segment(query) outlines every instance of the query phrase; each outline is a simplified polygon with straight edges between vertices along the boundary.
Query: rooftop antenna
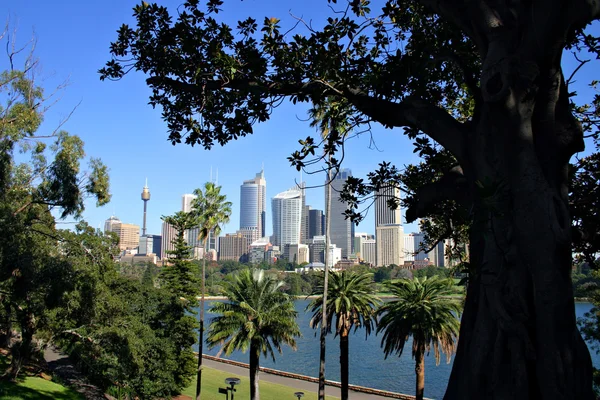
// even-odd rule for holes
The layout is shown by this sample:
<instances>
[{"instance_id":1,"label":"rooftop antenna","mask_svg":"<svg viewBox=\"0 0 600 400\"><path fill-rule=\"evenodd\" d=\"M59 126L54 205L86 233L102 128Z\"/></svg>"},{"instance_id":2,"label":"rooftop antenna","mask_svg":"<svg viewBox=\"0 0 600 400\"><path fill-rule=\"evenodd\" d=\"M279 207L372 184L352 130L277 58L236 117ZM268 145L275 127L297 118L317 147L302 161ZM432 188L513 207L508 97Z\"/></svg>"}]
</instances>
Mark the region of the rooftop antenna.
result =
<instances>
[{"instance_id":1,"label":"rooftop antenna","mask_svg":"<svg viewBox=\"0 0 600 400\"><path fill-rule=\"evenodd\" d=\"M214 185L218 185L218 167L216 170L216 178L214 183L216 184Z\"/></svg>"},{"instance_id":2,"label":"rooftop antenna","mask_svg":"<svg viewBox=\"0 0 600 400\"><path fill-rule=\"evenodd\" d=\"M212 179L212 166L211 164L210 171L210 182L214 181Z\"/></svg>"}]
</instances>

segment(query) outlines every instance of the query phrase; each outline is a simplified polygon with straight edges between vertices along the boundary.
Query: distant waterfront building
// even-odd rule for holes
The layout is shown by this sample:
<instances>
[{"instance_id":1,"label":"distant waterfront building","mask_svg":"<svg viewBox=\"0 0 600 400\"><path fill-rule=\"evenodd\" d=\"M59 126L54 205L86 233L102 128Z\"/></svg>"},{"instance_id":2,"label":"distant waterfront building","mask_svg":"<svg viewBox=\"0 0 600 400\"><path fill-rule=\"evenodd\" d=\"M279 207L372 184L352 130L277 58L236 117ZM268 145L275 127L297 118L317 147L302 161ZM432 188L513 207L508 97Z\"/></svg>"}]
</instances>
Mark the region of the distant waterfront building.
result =
<instances>
[{"instance_id":1,"label":"distant waterfront building","mask_svg":"<svg viewBox=\"0 0 600 400\"><path fill-rule=\"evenodd\" d=\"M288 249L289 254L287 259L291 262L298 264L309 263L309 246L305 244L290 244Z\"/></svg>"},{"instance_id":2,"label":"distant waterfront building","mask_svg":"<svg viewBox=\"0 0 600 400\"><path fill-rule=\"evenodd\" d=\"M281 247L287 244L299 244L301 231L302 203L302 191L296 188L293 188L278 194L272 199L273 229L273 237L272 244Z\"/></svg>"},{"instance_id":3,"label":"distant waterfront building","mask_svg":"<svg viewBox=\"0 0 600 400\"><path fill-rule=\"evenodd\" d=\"M140 230L139 225L131 224L127 224L122 222L112 215L105 223L105 232L114 232L119 238L119 249L122 251L127 250L131 250L135 249L139 246Z\"/></svg>"},{"instance_id":4,"label":"distant waterfront building","mask_svg":"<svg viewBox=\"0 0 600 400\"><path fill-rule=\"evenodd\" d=\"M259 235L258 228L256 227L248 227L238 230L236 233L246 238L247 242L249 246L253 243L258 240Z\"/></svg>"},{"instance_id":5,"label":"distant waterfront building","mask_svg":"<svg viewBox=\"0 0 600 400\"><path fill-rule=\"evenodd\" d=\"M445 262L445 240L441 240L428 254L427 252L427 257L434 266L440 267L444 267L446 263Z\"/></svg>"},{"instance_id":6,"label":"distant waterfront building","mask_svg":"<svg viewBox=\"0 0 600 400\"><path fill-rule=\"evenodd\" d=\"M343 258L348 258L353 251L354 224L350 219L346 219L344 213L347 208L347 204L340 201L340 194L348 178L352 176L350 169L341 169L331 182L331 188L332 196L330 208L330 240L332 244L336 244L341 250ZM327 204L328 198L327 184L325 187L325 204Z\"/></svg>"},{"instance_id":7,"label":"distant waterfront building","mask_svg":"<svg viewBox=\"0 0 600 400\"><path fill-rule=\"evenodd\" d=\"M366 233L360 232L354 234L353 242L354 242L353 246L354 250L354 256L359 259L362 259L362 242L371 236Z\"/></svg>"},{"instance_id":8,"label":"distant waterfront building","mask_svg":"<svg viewBox=\"0 0 600 400\"><path fill-rule=\"evenodd\" d=\"M331 268L335 267L337 263L341 260L342 260L342 249L337 247L334 243L329 246L328 263L328 267Z\"/></svg>"},{"instance_id":9,"label":"distant waterfront building","mask_svg":"<svg viewBox=\"0 0 600 400\"><path fill-rule=\"evenodd\" d=\"M266 180L264 176L264 169L261 172L256 174L254 179L244 181L240 188L240 231L244 231L248 234L253 234L253 236L248 238L250 244L260 238L265 236L266 224Z\"/></svg>"},{"instance_id":10,"label":"distant waterfront building","mask_svg":"<svg viewBox=\"0 0 600 400\"><path fill-rule=\"evenodd\" d=\"M325 236L314 236L313 238L308 240L309 252L309 257L311 262L313 263L317 262L324 263L324 252L326 243Z\"/></svg>"},{"instance_id":11,"label":"distant waterfront building","mask_svg":"<svg viewBox=\"0 0 600 400\"><path fill-rule=\"evenodd\" d=\"M265 261L265 257L268 250L270 246L272 246L268 237L263 237L250 244L249 249L249 263L255 265L259 264Z\"/></svg>"},{"instance_id":12,"label":"distant waterfront building","mask_svg":"<svg viewBox=\"0 0 600 400\"><path fill-rule=\"evenodd\" d=\"M376 247L376 239L363 239L361 245L361 258L364 262L373 266L376 266L376 259L377 261L376 254L377 256Z\"/></svg>"},{"instance_id":13,"label":"distant waterfront building","mask_svg":"<svg viewBox=\"0 0 600 400\"><path fill-rule=\"evenodd\" d=\"M219 238L219 246L218 259L221 260L244 261L247 255L248 249L248 245L247 238L239 234L231 235L233 234L227 234Z\"/></svg>"},{"instance_id":14,"label":"distant waterfront building","mask_svg":"<svg viewBox=\"0 0 600 400\"><path fill-rule=\"evenodd\" d=\"M404 240L403 229L402 225L396 224L389 224L387 225L381 225L376 228L377 266L388 266L392 264L400 266L404 264L405 259Z\"/></svg>"},{"instance_id":15,"label":"distant waterfront building","mask_svg":"<svg viewBox=\"0 0 600 400\"><path fill-rule=\"evenodd\" d=\"M325 234L323 221L324 217L322 210L313 209L309 209L308 214L308 239L312 239L316 236L321 236Z\"/></svg>"},{"instance_id":16,"label":"distant waterfront building","mask_svg":"<svg viewBox=\"0 0 600 400\"><path fill-rule=\"evenodd\" d=\"M177 233L176 229L171 225L163 221L162 225L161 236L161 251L160 256L162 260L166 260L170 256L167 252L174 250L174 246L172 242L176 239Z\"/></svg>"}]
</instances>

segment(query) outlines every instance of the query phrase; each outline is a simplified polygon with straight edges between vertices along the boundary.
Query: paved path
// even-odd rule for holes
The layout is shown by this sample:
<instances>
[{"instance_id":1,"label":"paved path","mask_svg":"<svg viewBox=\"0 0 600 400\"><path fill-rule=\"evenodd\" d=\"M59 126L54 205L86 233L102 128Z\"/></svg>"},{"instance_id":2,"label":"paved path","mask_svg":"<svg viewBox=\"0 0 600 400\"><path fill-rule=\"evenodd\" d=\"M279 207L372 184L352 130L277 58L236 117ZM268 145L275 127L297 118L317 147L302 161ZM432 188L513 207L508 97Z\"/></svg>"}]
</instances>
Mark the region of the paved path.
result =
<instances>
[{"instance_id":1,"label":"paved path","mask_svg":"<svg viewBox=\"0 0 600 400\"><path fill-rule=\"evenodd\" d=\"M319 384L271 374L261 371L259 379L263 381L279 384L306 392L318 392L318 385ZM238 375L244 376L248 376L248 369L243 367L236 366L206 359L204 359L202 364L206 367L216 369ZM349 395L350 400L380 400L384 399L389 400L389 398L350 390ZM326 385L325 395L341 398L340 388Z\"/></svg>"},{"instance_id":2,"label":"paved path","mask_svg":"<svg viewBox=\"0 0 600 400\"><path fill-rule=\"evenodd\" d=\"M61 352L53 346L49 346L45 349L44 356L50 370L60 378L66 385L84 396L88 400L106 400L107 398L99 388L90 384L85 378L75 367L69 359L67 355Z\"/></svg>"}]
</instances>

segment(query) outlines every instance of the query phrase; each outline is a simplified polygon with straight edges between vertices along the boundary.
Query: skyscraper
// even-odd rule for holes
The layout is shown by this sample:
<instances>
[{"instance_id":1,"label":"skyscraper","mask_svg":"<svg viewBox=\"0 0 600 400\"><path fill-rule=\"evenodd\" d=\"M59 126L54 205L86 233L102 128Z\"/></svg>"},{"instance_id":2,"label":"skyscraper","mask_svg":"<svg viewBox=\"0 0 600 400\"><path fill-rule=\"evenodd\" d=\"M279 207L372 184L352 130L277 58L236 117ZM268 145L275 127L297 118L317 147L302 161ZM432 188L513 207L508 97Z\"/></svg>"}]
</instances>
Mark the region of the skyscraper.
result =
<instances>
[{"instance_id":1,"label":"skyscraper","mask_svg":"<svg viewBox=\"0 0 600 400\"><path fill-rule=\"evenodd\" d=\"M224 260L243 261L247 256L248 251L248 247L247 239L240 234L230 235L232 234L227 234L219 238L219 245L218 260Z\"/></svg>"},{"instance_id":2,"label":"skyscraper","mask_svg":"<svg viewBox=\"0 0 600 400\"><path fill-rule=\"evenodd\" d=\"M377 266L386 266L391 264L403 266L405 258L405 245L403 228L401 224L401 212L400 207L393 209L389 206L390 200L400 200L400 190L392 184L385 184L379 191L375 193L375 217Z\"/></svg>"},{"instance_id":3,"label":"skyscraper","mask_svg":"<svg viewBox=\"0 0 600 400\"><path fill-rule=\"evenodd\" d=\"M174 250L174 246L172 242L177 236L177 232L173 226L165 222L162 223L161 242L161 259L165 260L169 257L168 252Z\"/></svg>"},{"instance_id":4,"label":"skyscraper","mask_svg":"<svg viewBox=\"0 0 600 400\"><path fill-rule=\"evenodd\" d=\"M147 207L147 203L150 199L150 193L149 189L147 185L147 178L146 181L145 185L141 194L141 198L144 204L143 209L143 221L142 232L142 236L146 236L146 221Z\"/></svg>"},{"instance_id":5,"label":"skyscraper","mask_svg":"<svg viewBox=\"0 0 600 400\"><path fill-rule=\"evenodd\" d=\"M340 194L347 179L352 176L350 169L341 169L331 182L331 188L332 196L330 208L330 243L338 246L341 250L343 258L348 258L353 252L354 223L350 219L346 219L344 213L347 208L346 203L340 201ZM327 204L328 199L327 192L327 186L325 186L325 204Z\"/></svg>"},{"instance_id":6,"label":"skyscraper","mask_svg":"<svg viewBox=\"0 0 600 400\"><path fill-rule=\"evenodd\" d=\"M104 226L104 233L111 232L113 232L113 226L117 225L115 224L120 224L121 222L117 217L113 215L106 220Z\"/></svg>"},{"instance_id":7,"label":"skyscraper","mask_svg":"<svg viewBox=\"0 0 600 400\"><path fill-rule=\"evenodd\" d=\"M287 244L296 244L300 243L302 208L302 191L297 188L293 188L276 195L272 200L273 228L273 245L282 247Z\"/></svg>"},{"instance_id":8,"label":"skyscraper","mask_svg":"<svg viewBox=\"0 0 600 400\"><path fill-rule=\"evenodd\" d=\"M190 212L192 208L192 201L197 198L197 196L193 194L186 194L182 195L182 211L185 212Z\"/></svg>"},{"instance_id":9,"label":"skyscraper","mask_svg":"<svg viewBox=\"0 0 600 400\"><path fill-rule=\"evenodd\" d=\"M248 241L251 243L266 235L266 181L264 177L264 169L261 172L256 174L255 178L244 181L240 188L240 230L242 231L255 233L253 237Z\"/></svg>"},{"instance_id":10,"label":"skyscraper","mask_svg":"<svg viewBox=\"0 0 600 400\"><path fill-rule=\"evenodd\" d=\"M135 249L139 247L139 240L140 226L133 224L129 224L123 223L119 221L117 224L113 222L110 226L110 231L116 233L119 238L119 247L121 251L126 250L131 250Z\"/></svg>"},{"instance_id":11,"label":"skyscraper","mask_svg":"<svg viewBox=\"0 0 600 400\"><path fill-rule=\"evenodd\" d=\"M308 214L308 224L309 228L308 239L312 239L316 236L321 236L325 234L324 230L324 226L322 222L323 218L323 210L309 209Z\"/></svg>"}]
</instances>

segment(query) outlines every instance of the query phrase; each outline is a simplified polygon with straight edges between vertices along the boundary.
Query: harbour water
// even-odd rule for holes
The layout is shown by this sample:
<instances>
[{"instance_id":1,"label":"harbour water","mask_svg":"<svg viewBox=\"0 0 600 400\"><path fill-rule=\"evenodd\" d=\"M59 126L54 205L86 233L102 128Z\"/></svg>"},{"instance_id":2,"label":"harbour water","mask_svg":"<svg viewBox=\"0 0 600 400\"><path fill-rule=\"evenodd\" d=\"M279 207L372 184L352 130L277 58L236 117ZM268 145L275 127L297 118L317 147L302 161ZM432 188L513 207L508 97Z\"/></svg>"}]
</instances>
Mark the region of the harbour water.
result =
<instances>
[{"instance_id":1,"label":"harbour water","mask_svg":"<svg viewBox=\"0 0 600 400\"><path fill-rule=\"evenodd\" d=\"M411 341L406 344L404 353L400 357L391 354L386 360L380 347L381 335L377 336L373 333L366 338L364 330L360 329L350 335L350 354L349 379L352 384L414 395L415 384L414 361L411 354ZM275 362L269 357L261 356L261 366L311 376L318 377L319 359L319 344L318 331L311 329L309 323L311 315L304 311L309 300L297 300L296 305L299 314L298 321L303 336L297 340L297 351L285 346L282 354L276 354ZM434 399L442 399L452 366L452 360L448 365L444 355L437 367L433 353L425 358L425 396ZM339 381L339 340L332 335L328 335L327 344L326 373L327 379ZM247 363L250 355L239 352L235 352L230 355L220 354L221 357ZM576 303L576 314L578 318L591 309L591 303ZM591 349L594 365L600 368L600 357ZM219 348L205 350L206 354L217 355ZM207 326L212 315L207 313ZM210 308L210 302L206 302L206 309Z\"/></svg>"}]
</instances>

